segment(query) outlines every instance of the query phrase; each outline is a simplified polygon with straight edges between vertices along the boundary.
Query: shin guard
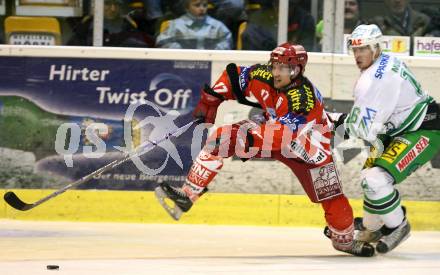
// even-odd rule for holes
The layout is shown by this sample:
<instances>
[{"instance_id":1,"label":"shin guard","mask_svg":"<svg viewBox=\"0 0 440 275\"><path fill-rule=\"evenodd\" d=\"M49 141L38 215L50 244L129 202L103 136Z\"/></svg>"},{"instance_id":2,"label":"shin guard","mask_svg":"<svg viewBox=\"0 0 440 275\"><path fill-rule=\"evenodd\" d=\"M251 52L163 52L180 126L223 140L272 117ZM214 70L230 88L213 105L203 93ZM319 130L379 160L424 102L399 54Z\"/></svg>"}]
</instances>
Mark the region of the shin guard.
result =
<instances>
[{"instance_id":1,"label":"shin guard","mask_svg":"<svg viewBox=\"0 0 440 275\"><path fill-rule=\"evenodd\" d=\"M182 188L184 192L188 195L193 202L198 199L205 189L214 178L223 166L223 158L218 156L213 155L202 150L199 154L192 166L187 176L186 182Z\"/></svg>"}]
</instances>

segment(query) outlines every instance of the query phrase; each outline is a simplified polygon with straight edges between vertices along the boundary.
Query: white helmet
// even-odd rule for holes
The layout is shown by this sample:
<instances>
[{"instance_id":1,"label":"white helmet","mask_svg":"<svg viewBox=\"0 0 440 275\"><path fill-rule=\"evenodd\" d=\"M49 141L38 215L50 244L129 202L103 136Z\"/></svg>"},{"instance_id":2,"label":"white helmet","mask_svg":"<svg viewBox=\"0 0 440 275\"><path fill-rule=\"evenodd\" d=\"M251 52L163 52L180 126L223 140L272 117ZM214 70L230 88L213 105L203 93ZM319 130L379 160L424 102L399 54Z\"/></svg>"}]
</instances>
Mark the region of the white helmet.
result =
<instances>
[{"instance_id":1,"label":"white helmet","mask_svg":"<svg viewBox=\"0 0 440 275\"><path fill-rule=\"evenodd\" d=\"M371 49L375 48L381 44L382 40L382 33L378 26L374 24L367 25L363 24L356 27L348 39L347 44L348 49L359 47L370 46Z\"/></svg>"}]
</instances>

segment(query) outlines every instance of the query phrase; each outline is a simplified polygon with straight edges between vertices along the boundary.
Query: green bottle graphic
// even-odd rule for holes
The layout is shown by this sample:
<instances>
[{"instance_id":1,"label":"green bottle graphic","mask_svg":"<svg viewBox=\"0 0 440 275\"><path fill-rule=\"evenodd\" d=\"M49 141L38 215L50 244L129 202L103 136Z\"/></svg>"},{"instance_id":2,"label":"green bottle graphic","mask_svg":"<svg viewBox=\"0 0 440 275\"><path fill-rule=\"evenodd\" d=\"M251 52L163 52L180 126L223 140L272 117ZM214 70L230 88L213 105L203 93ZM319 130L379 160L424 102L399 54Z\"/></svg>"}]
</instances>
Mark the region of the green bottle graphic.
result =
<instances>
[{"instance_id":1,"label":"green bottle graphic","mask_svg":"<svg viewBox=\"0 0 440 275\"><path fill-rule=\"evenodd\" d=\"M75 123L80 126L81 131L80 142L77 153L83 153L83 146L93 144L86 138L85 131L89 123L104 123L108 128L108 132L105 136L97 135L106 143L106 152L116 151L115 146L125 146L124 131L124 120L98 119L91 117L60 115L46 111L30 100L17 96L0 96L0 188L59 188L66 184L65 178L60 177L48 170L41 173L36 170L37 164L46 159L58 155L55 149L56 134L59 126L65 123ZM132 147L139 146L141 137L141 130L132 129L138 122L134 120L130 123L132 130ZM65 145L69 145L69 140L65 140ZM70 139L69 134L65 139ZM52 168L56 170L57 166Z\"/></svg>"},{"instance_id":2,"label":"green bottle graphic","mask_svg":"<svg viewBox=\"0 0 440 275\"><path fill-rule=\"evenodd\" d=\"M44 110L30 100L15 96L0 96L0 147L30 152L34 153L37 160L41 159L47 156L56 155L55 147L56 135L59 126L65 123L75 123L79 125L81 129L81 135L78 153L82 153L82 146L87 145L93 145L86 139L85 132L86 127L92 123L103 123L107 125L108 129L108 134L104 136L99 136L106 144L107 151L115 150L113 146L125 146L124 133L124 124L123 120L96 119L91 117L70 116L55 114ZM132 144L133 148L139 144L140 136L140 130L132 130L133 139ZM132 121L131 126L135 125L136 121ZM68 139L65 144L69 143Z\"/></svg>"}]
</instances>

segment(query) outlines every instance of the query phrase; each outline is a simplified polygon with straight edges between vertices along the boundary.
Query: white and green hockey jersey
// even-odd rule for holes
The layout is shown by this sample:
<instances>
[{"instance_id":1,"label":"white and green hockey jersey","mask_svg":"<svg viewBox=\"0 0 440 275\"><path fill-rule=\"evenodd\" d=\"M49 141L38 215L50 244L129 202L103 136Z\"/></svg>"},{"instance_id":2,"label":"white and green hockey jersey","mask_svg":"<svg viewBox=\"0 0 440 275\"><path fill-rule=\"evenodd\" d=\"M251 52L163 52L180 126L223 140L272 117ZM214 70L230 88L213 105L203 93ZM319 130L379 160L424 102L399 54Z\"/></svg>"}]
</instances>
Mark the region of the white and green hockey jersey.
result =
<instances>
[{"instance_id":1,"label":"white and green hockey jersey","mask_svg":"<svg viewBox=\"0 0 440 275\"><path fill-rule=\"evenodd\" d=\"M350 134L371 142L375 141L379 134L394 136L404 133L417 130L420 126L426 113L428 104L433 100L422 88L404 62L398 58L387 54L383 54L367 69L362 71L354 89L354 105L348 117L345 122L345 127L349 130Z\"/></svg>"}]
</instances>

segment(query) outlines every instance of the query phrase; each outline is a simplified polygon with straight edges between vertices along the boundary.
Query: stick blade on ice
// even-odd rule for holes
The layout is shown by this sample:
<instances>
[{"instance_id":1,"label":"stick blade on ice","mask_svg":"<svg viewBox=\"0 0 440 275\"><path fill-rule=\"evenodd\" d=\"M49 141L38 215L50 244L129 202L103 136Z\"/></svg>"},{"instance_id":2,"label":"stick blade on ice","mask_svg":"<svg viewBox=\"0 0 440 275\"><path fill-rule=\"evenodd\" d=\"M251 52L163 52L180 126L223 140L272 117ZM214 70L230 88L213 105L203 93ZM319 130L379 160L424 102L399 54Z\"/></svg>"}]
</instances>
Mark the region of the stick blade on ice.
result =
<instances>
[{"instance_id":1,"label":"stick blade on ice","mask_svg":"<svg viewBox=\"0 0 440 275\"><path fill-rule=\"evenodd\" d=\"M24 211L28 210L32 208L32 205L24 202L13 192L9 191L10 192L6 192L4 196L4 200L12 207L18 210Z\"/></svg>"}]
</instances>

